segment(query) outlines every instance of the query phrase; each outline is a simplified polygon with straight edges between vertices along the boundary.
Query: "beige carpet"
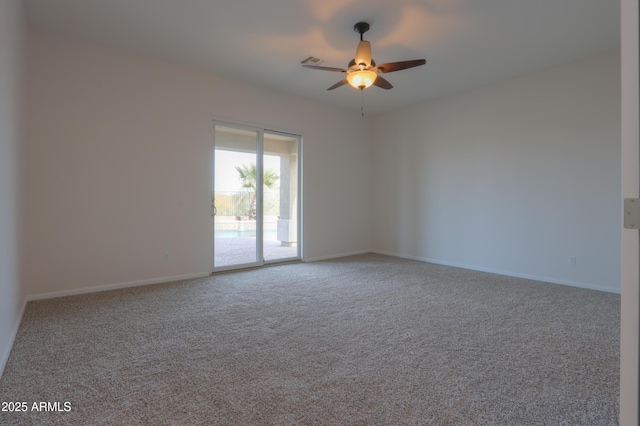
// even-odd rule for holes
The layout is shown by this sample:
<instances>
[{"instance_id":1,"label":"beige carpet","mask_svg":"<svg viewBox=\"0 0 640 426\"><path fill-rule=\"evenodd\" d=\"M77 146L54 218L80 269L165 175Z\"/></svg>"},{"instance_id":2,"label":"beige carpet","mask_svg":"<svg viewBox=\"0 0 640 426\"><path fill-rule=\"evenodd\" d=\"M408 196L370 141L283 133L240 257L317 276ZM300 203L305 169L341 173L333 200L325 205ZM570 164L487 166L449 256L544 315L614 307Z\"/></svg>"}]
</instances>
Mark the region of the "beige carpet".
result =
<instances>
[{"instance_id":1,"label":"beige carpet","mask_svg":"<svg viewBox=\"0 0 640 426\"><path fill-rule=\"evenodd\" d=\"M256 424L363 425L432 424L437 425L532 424L603 425L618 424L620 296L376 255L364 255L323 262L286 265L220 275L202 279L99 293L29 303L0 386L0 401L45 402L71 402L71 411L0 413L0 424L188 424L247 425Z\"/></svg>"}]
</instances>

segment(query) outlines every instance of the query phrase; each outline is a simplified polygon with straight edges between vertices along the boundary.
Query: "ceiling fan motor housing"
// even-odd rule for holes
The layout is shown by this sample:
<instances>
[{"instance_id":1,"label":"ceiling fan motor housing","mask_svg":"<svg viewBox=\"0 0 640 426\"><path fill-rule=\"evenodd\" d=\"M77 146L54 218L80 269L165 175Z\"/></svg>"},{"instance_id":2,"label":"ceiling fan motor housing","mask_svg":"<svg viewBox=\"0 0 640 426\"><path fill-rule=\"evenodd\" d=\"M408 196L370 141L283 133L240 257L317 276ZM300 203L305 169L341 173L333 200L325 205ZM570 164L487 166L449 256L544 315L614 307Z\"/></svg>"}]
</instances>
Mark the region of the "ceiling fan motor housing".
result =
<instances>
[{"instance_id":1,"label":"ceiling fan motor housing","mask_svg":"<svg viewBox=\"0 0 640 426\"><path fill-rule=\"evenodd\" d=\"M354 31L360 34L362 41L362 38L363 34L367 32L370 28L370 26L368 23L364 22L359 22L354 25Z\"/></svg>"}]
</instances>

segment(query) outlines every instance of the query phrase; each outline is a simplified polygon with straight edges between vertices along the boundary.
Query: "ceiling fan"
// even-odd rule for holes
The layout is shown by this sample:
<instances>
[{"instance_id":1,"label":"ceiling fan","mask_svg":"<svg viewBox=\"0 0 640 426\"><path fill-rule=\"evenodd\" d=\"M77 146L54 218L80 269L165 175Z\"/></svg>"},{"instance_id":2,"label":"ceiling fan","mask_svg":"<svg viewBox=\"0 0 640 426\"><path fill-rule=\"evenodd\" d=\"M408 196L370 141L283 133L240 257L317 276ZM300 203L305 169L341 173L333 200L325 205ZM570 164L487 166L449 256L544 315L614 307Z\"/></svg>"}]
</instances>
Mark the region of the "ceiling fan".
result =
<instances>
[{"instance_id":1,"label":"ceiling fan","mask_svg":"<svg viewBox=\"0 0 640 426\"><path fill-rule=\"evenodd\" d=\"M377 65L371 56L371 49L370 42L363 39L363 34L370 29L370 25L365 22L360 22L354 25L354 30L360 34L360 41L356 51L355 58L350 61L347 69L309 65L303 65L305 68L336 72L346 73L346 77L326 90L332 90L348 83L353 87L362 90L372 85L388 90L394 87L386 79L379 75L381 73L388 73L398 71L423 65L426 63L426 59L420 59L386 63L381 65Z\"/></svg>"}]
</instances>

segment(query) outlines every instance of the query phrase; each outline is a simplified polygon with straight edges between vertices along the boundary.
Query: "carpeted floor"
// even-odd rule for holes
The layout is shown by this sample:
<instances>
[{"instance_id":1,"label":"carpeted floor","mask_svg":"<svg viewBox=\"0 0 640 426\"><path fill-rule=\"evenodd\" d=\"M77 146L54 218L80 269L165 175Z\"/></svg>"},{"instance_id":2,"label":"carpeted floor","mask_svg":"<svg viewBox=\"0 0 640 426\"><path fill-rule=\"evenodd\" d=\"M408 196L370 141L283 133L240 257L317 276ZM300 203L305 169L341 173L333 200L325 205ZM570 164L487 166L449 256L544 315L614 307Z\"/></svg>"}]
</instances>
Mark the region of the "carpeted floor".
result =
<instances>
[{"instance_id":1,"label":"carpeted floor","mask_svg":"<svg viewBox=\"0 0 640 426\"><path fill-rule=\"evenodd\" d=\"M0 401L27 401L29 411L16 413L0 412L0 424L213 424L217 425L286 424L376 425L419 424L449 425L522 424L603 425L618 424L620 296L616 295L370 254L307 264L292 264L218 275L202 279L40 301L29 303L0 385ZM59 402L59 412L32 411L34 402Z\"/></svg>"}]
</instances>

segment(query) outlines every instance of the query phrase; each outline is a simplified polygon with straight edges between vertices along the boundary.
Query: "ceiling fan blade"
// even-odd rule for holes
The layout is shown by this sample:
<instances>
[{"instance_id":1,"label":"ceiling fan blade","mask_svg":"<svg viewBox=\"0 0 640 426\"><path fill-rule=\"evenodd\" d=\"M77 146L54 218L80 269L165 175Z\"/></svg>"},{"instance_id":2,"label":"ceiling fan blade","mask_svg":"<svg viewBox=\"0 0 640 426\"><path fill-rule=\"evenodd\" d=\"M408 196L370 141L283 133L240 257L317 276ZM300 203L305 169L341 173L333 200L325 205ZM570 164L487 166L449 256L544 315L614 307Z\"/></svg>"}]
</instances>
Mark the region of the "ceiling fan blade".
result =
<instances>
[{"instance_id":1,"label":"ceiling fan blade","mask_svg":"<svg viewBox=\"0 0 640 426\"><path fill-rule=\"evenodd\" d=\"M345 78L327 89L327 91L335 89L344 85L348 83L348 80Z\"/></svg>"},{"instance_id":2,"label":"ceiling fan blade","mask_svg":"<svg viewBox=\"0 0 640 426\"><path fill-rule=\"evenodd\" d=\"M423 65L426 63L426 59L418 59L416 60L412 60L396 62L389 63L378 65L377 68L380 72L385 73L393 72L415 67Z\"/></svg>"},{"instance_id":3,"label":"ceiling fan blade","mask_svg":"<svg viewBox=\"0 0 640 426\"><path fill-rule=\"evenodd\" d=\"M388 90L394 87L393 86L389 81L388 81L381 76L379 74L375 80L374 79L373 85Z\"/></svg>"},{"instance_id":4,"label":"ceiling fan blade","mask_svg":"<svg viewBox=\"0 0 640 426\"><path fill-rule=\"evenodd\" d=\"M302 65L302 67L310 69L314 69L327 71L338 72L342 72L346 74L347 70L340 68L328 67L320 66L306 65Z\"/></svg>"},{"instance_id":5,"label":"ceiling fan blade","mask_svg":"<svg viewBox=\"0 0 640 426\"><path fill-rule=\"evenodd\" d=\"M355 56L354 60L356 65L364 64L365 68L368 68L371 64L372 59L371 54L371 47L370 42L365 40L361 40L358 45Z\"/></svg>"}]
</instances>

